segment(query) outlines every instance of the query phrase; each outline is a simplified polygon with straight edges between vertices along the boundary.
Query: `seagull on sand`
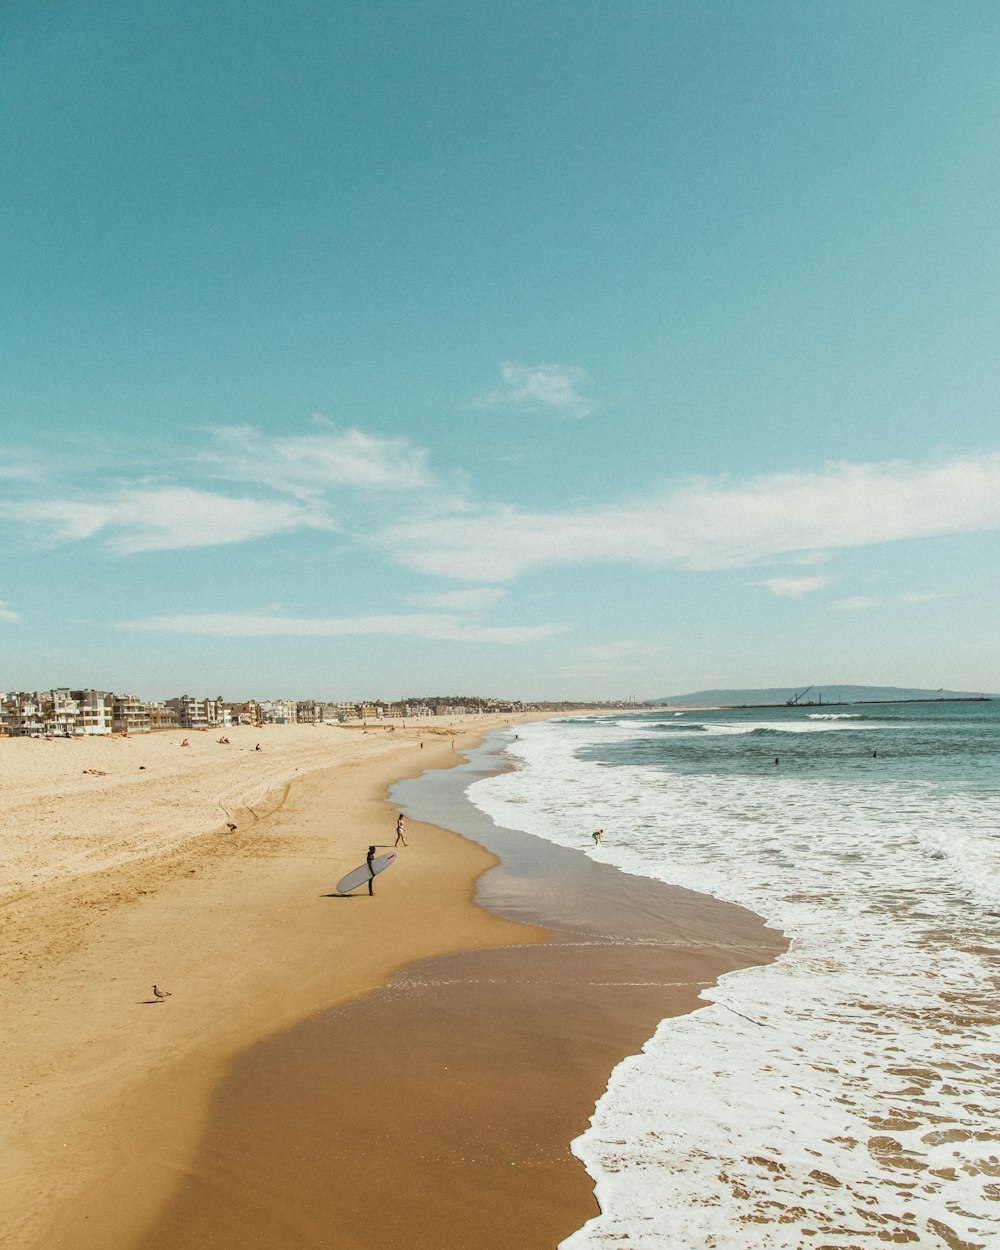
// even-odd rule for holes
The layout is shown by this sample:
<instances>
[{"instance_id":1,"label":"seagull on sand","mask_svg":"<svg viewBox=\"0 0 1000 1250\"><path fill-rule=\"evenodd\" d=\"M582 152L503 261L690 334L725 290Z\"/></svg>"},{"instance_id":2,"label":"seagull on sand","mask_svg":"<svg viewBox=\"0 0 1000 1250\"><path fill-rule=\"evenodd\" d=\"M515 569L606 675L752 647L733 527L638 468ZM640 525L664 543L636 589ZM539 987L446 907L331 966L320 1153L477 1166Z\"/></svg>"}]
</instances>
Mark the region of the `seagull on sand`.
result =
<instances>
[{"instance_id":1,"label":"seagull on sand","mask_svg":"<svg viewBox=\"0 0 1000 1250\"><path fill-rule=\"evenodd\" d=\"M158 1001L162 1001L171 996L170 992L161 990L154 984L152 988L153 995Z\"/></svg>"}]
</instances>

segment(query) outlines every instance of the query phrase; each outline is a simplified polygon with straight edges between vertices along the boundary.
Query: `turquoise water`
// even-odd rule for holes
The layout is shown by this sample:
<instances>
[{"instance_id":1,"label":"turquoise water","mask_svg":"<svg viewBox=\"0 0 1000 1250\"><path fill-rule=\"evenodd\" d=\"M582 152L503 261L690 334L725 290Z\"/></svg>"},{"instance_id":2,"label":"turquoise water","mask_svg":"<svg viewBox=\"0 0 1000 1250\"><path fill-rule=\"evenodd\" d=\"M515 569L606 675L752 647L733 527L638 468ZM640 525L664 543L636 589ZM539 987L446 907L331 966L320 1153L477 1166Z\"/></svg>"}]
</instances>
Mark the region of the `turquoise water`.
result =
<instances>
[{"instance_id":1,"label":"turquoise water","mask_svg":"<svg viewBox=\"0 0 1000 1250\"><path fill-rule=\"evenodd\" d=\"M602 1214L564 1244L568 1250L617 1245L646 1248L865 1247L908 1242L942 1250L1000 1244L1000 702L646 712L527 725L505 747L512 771L472 784L468 796L499 824L578 848L592 829L604 828L602 846L581 850L631 873L667 881L748 906L790 936L790 951L773 964L732 974L703 994L705 1009L662 1024L642 1052L617 1068L589 1129L573 1146L595 1179Z\"/></svg>"},{"instance_id":2,"label":"turquoise water","mask_svg":"<svg viewBox=\"0 0 1000 1250\"><path fill-rule=\"evenodd\" d=\"M668 712L634 718L648 731L646 736L604 743L580 754L601 764L644 763L678 772L754 773L771 766L776 755L784 766L810 776L853 781L878 777L884 780L909 779L939 782L942 786L1000 788L1000 701L970 703L882 704L823 707L748 709L702 712ZM879 772L873 772L872 752L877 752Z\"/></svg>"}]
</instances>

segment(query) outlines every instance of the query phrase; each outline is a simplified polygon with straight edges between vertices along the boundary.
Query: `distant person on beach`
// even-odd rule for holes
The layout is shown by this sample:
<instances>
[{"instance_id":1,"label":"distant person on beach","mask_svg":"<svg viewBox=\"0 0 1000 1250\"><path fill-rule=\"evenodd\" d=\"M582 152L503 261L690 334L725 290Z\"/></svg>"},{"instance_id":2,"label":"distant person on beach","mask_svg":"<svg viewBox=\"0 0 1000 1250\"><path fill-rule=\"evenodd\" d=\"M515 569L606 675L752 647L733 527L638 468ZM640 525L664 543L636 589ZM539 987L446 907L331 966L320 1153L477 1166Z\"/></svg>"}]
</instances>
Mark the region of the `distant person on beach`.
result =
<instances>
[{"instance_id":1,"label":"distant person on beach","mask_svg":"<svg viewBox=\"0 0 1000 1250\"><path fill-rule=\"evenodd\" d=\"M774 765L778 766L780 762L779 757L775 757L774 760Z\"/></svg>"},{"instance_id":2,"label":"distant person on beach","mask_svg":"<svg viewBox=\"0 0 1000 1250\"><path fill-rule=\"evenodd\" d=\"M260 752L262 749L260 744L258 743L254 748L256 752Z\"/></svg>"},{"instance_id":3,"label":"distant person on beach","mask_svg":"<svg viewBox=\"0 0 1000 1250\"><path fill-rule=\"evenodd\" d=\"M403 846L407 845L405 841L404 832L404 826L405 820L404 815L400 813L398 816L396 826L396 840L394 845L399 845L401 842Z\"/></svg>"},{"instance_id":4,"label":"distant person on beach","mask_svg":"<svg viewBox=\"0 0 1000 1250\"><path fill-rule=\"evenodd\" d=\"M599 829L592 833L593 840L596 845L601 843L603 833L603 829Z\"/></svg>"},{"instance_id":5,"label":"distant person on beach","mask_svg":"<svg viewBox=\"0 0 1000 1250\"><path fill-rule=\"evenodd\" d=\"M372 844L368 849L366 860L369 869L370 875L368 882L368 892L370 896L373 895L373 883L375 872L374 873L373 862L375 855L376 847Z\"/></svg>"},{"instance_id":6,"label":"distant person on beach","mask_svg":"<svg viewBox=\"0 0 1000 1250\"><path fill-rule=\"evenodd\" d=\"M180 746L183 747L189 747L189 740L186 738L181 741Z\"/></svg>"}]
</instances>

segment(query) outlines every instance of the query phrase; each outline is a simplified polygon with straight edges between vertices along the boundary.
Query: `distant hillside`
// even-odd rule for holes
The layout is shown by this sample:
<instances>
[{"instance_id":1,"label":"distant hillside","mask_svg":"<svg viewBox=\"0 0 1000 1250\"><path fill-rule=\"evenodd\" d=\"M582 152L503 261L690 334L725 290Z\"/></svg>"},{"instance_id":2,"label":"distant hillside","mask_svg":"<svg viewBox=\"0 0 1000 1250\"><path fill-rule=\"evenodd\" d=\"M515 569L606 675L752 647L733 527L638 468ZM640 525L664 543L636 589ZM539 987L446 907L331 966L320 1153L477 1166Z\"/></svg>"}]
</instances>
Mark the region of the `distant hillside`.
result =
<instances>
[{"instance_id":1,"label":"distant hillside","mask_svg":"<svg viewBox=\"0 0 1000 1250\"><path fill-rule=\"evenodd\" d=\"M816 703L893 701L910 699L969 698L976 697L985 692L851 685L815 686L801 697L800 704ZM783 704L792 699L802 691L803 687L794 688L703 690L687 694L651 699L649 703L677 706L732 706L748 704Z\"/></svg>"}]
</instances>

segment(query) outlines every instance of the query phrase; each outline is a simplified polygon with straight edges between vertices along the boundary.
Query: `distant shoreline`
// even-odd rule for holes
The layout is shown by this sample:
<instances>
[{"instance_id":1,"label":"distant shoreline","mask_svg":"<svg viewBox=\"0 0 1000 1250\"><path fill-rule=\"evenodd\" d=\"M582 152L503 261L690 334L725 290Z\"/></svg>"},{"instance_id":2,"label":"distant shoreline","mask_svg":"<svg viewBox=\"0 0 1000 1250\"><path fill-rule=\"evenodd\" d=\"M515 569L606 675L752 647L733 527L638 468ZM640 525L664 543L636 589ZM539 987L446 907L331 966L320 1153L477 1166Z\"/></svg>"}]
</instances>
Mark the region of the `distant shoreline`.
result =
<instances>
[{"instance_id":1,"label":"distant shoreline","mask_svg":"<svg viewBox=\"0 0 1000 1250\"><path fill-rule=\"evenodd\" d=\"M839 701L795 703L791 702L775 703L760 703L718 704L710 708L669 704L661 705L661 710L694 711L717 710L740 710L793 708L797 709L904 704L927 703L975 703L992 701L993 696L979 695L977 696L955 696L936 698L876 699L863 699Z\"/></svg>"}]
</instances>

